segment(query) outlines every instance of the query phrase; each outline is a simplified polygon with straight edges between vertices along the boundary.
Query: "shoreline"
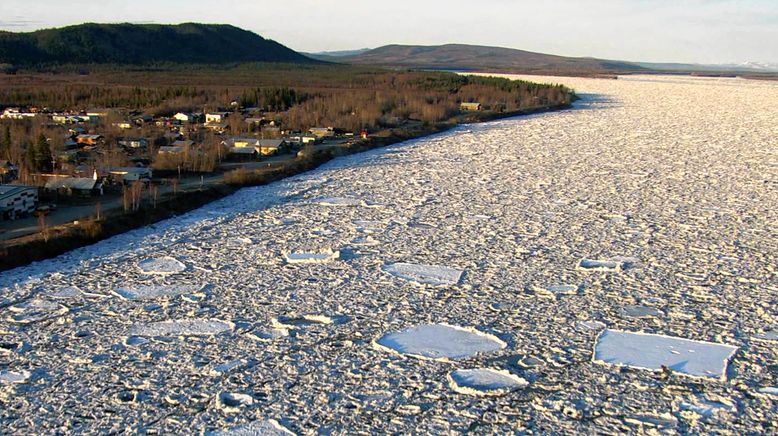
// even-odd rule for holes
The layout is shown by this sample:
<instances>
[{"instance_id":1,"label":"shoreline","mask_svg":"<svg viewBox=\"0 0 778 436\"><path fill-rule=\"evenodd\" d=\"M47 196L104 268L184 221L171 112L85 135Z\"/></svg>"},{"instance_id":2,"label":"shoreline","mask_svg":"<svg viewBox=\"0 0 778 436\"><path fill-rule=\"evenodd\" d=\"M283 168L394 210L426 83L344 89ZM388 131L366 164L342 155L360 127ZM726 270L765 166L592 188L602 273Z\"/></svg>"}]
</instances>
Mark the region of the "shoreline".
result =
<instances>
[{"instance_id":1,"label":"shoreline","mask_svg":"<svg viewBox=\"0 0 778 436\"><path fill-rule=\"evenodd\" d=\"M154 208L145 207L133 212L106 211L99 220L94 218L79 220L77 224L69 224L48 228L45 235L40 232L5 241L0 250L0 272L28 265L35 262L53 258L75 249L91 245L114 236L189 212L232 194L242 188L268 184L315 169L335 158L359 153L448 131L458 126L469 124L478 124L497 120L570 109L571 103L551 106L507 112L475 113L464 115L454 122L449 121L407 129L391 129L343 148L332 148L318 151L310 156L296 157L287 164L263 173L248 172L250 179L239 183L230 183L226 179L220 183L204 187L198 190L182 192L157 204Z\"/></svg>"}]
</instances>

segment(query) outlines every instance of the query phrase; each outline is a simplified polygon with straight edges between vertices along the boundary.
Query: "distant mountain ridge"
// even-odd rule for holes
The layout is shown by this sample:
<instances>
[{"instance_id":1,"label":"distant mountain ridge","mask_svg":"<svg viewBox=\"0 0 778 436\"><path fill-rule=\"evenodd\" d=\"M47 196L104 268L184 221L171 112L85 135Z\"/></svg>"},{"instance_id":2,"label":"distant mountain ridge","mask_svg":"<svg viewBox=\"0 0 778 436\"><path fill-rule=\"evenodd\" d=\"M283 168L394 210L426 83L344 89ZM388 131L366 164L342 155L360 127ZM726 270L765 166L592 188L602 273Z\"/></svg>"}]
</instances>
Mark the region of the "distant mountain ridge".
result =
<instances>
[{"instance_id":1,"label":"distant mountain ridge","mask_svg":"<svg viewBox=\"0 0 778 436\"><path fill-rule=\"evenodd\" d=\"M569 72L592 73L638 72L645 69L636 63L588 58L581 58L552 55L507 48L460 44L447 44L436 46L404 45L388 45L354 55L337 57L337 61L355 64L431 69L519 72Z\"/></svg>"},{"instance_id":2,"label":"distant mountain ridge","mask_svg":"<svg viewBox=\"0 0 778 436\"><path fill-rule=\"evenodd\" d=\"M188 23L175 25L143 24L102 24L88 23L74 26L24 33L0 32L0 63L24 65L63 63L79 64L86 63L142 64L166 62L183 63L259 62L297 62L302 63L317 62L274 41L266 39L252 32L228 25Z\"/></svg>"}]
</instances>

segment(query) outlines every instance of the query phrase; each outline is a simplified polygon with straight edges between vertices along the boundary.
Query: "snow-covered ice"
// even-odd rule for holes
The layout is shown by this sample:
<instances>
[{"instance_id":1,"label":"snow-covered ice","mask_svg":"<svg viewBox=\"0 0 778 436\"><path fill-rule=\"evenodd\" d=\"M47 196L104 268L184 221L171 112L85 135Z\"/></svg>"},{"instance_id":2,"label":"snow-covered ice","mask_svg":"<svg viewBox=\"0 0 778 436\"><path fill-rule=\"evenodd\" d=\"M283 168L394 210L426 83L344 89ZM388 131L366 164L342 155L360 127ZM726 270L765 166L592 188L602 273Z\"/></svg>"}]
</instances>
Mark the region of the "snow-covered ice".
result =
<instances>
[{"instance_id":1,"label":"snow-covered ice","mask_svg":"<svg viewBox=\"0 0 778 436\"><path fill-rule=\"evenodd\" d=\"M0 434L203 434L214 431L265 433L272 418L296 434L558 434L647 433L750 434L776 420L778 375L775 349L778 242L775 229L778 216L778 83L728 78L629 76L615 80L529 77L569 85L583 96L574 109L473 125L329 162L313 171L264 186L246 188L202 208L35 264L0 273L0 371L30 375L25 383L0 382ZM724 372L724 357L701 351L696 342L662 353L654 371L592 362L594 344L604 328L738 346ZM479 368L507 371L531 383L500 396L459 395L451 390L450 372ZM377 340L421 325L453 325L420 344L414 335L399 336L427 359L408 358ZM329 248L340 250L340 259L319 265L290 265L286 253L320 253ZM254 403L228 411L218 399L221 393L249 395ZM689 377L671 367L683 358L689 369L704 360L711 376ZM398 262L414 266L403 279L384 269ZM735 405L704 418L706 402ZM195 284L201 291L149 297ZM477 348L450 339L460 335L473 340ZM582 259L609 263L578 266ZM435 359L445 353L466 358Z\"/></svg>"},{"instance_id":2,"label":"snow-covered ice","mask_svg":"<svg viewBox=\"0 0 778 436\"><path fill-rule=\"evenodd\" d=\"M642 369L655 370L666 368L675 372L698 377L710 377L722 380L726 378L726 371L729 360L738 349L734 346L686 339L662 335L628 332L608 329L603 331L598 338L594 350L594 361L603 363L629 366Z\"/></svg>"},{"instance_id":3,"label":"snow-covered ice","mask_svg":"<svg viewBox=\"0 0 778 436\"><path fill-rule=\"evenodd\" d=\"M384 271L392 275L418 284L441 285L454 285L459 282L464 271L457 269L443 266L427 265L399 262L390 264L384 266Z\"/></svg>"},{"instance_id":4,"label":"snow-covered ice","mask_svg":"<svg viewBox=\"0 0 778 436\"><path fill-rule=\"evenodd\" d=\"M468 395L503 395L513 390L523 388L529 384L526 380L507 371L488 368L477 368L475 369L459 369L454 371L449 374L449 381L452 388L456 392Z\"/></svg>"},{"instance_id":5,"label":"snow-covered ice","mask_svg":"<svg viewBox=\"0 0 778 436\"><path fill-rule=\"evenodd\" d=\"M429 324L409 328L399 332L389 333L378 339L375 343L379 349L395 352L423 359L454 360L461 360L482 352L493 352L503 348L507 345L501 340L494 336L475 329L445 324Z\"/></svg>"}]
</instances>

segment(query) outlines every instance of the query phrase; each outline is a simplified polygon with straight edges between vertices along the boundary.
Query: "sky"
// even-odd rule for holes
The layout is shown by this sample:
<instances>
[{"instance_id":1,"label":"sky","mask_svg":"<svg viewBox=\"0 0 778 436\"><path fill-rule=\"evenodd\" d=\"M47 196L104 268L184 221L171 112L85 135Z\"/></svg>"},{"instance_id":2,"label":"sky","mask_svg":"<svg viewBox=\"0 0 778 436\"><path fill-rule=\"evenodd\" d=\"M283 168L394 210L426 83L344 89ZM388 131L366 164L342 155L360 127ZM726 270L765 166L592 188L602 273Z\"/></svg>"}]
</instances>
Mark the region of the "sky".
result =
<instances>
[{"instance_id":1,"label":"sky","mask_svg":"<svg viewBox=\"0 0 778 436\"><path fill-rule=\"evenodd\" d=\"M257 33L299 51L314 52L377 47L388 44L410 44L429 45L459 43L499 46L569 56L587 56L610 59L651 62L718 63L764 62L778 64L778 0L551 0L535 1L513 0L299 0L266 1L207 0L90 0L0 0L0 30L19 32L89 22L175 23L194 22L231 24Z\"/></svg>"}]
</instances>

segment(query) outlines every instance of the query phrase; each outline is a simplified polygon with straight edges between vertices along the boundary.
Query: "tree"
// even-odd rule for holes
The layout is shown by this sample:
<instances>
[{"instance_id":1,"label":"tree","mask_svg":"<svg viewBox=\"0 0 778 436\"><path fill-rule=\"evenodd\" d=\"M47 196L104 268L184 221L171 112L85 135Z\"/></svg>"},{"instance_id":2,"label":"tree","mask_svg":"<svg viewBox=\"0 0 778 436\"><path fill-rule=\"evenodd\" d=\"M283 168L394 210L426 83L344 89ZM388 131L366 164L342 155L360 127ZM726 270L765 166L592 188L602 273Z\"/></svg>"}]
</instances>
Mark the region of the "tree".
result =
<instances>
[{"instance_id":1,"label":"tree","mask_svg":"<svg viewBox=\"0 0 778 436\"><path fill-rule=\"evenodd\" d=\"M52 171L52 155L49 143L45 135L42 132L35 143L33 143L27 153L31 152L28 158L33 170L41 172L48 172Z\"/></svg>"},{"instance_id":2,"label":"tree","mask_svg":"<svg viewBox=\"0 0 778 436\"><path fill-rule=\"evenodd\" d=\"M11 139L10 126L5 126L4 134L2 140L0 143L0 158L10 160Z\"/></svg>"}]
</instances>

